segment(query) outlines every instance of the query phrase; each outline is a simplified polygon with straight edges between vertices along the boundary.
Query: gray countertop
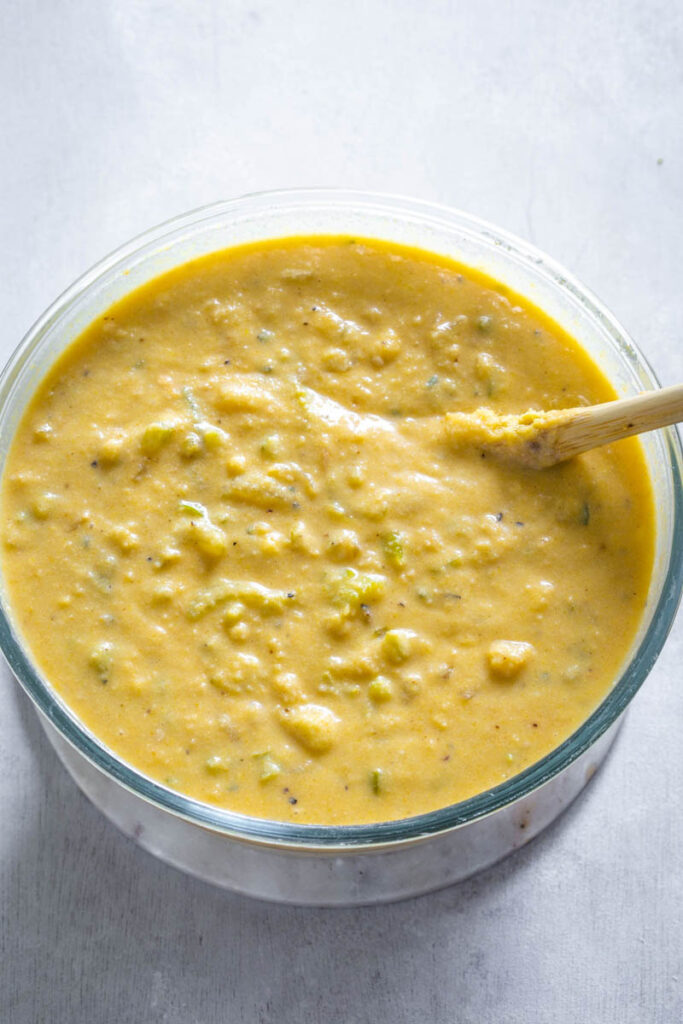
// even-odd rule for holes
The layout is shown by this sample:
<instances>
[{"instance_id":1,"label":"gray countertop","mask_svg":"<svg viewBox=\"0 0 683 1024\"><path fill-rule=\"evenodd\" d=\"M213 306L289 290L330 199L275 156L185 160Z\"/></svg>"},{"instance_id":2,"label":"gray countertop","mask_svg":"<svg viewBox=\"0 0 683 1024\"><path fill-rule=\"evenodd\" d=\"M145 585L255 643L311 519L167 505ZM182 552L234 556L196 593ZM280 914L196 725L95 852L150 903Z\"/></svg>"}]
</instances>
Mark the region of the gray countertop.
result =
<instances>
[{"instance_id":1,"label":"gray countertop","mask_svg":"<svg viewBox=\"0 0 683 1024\"><path fill-rule=\"evenodd\" d=\"M665 384L682 380L683 287L683 7L669 2L538 0L419 3L415 0L141 2L137 0L6 0L0 9L0 81L4 98L0 139L0 214L3 359L47 303L101 255L144 228L187 208L256 189L313 184L370 188L447 202L498 223L550 252L597 292L635 337ZM568 1024L579 1021L672 1024L683 1019L683 869L680 856L683 815L683 622L680 616L665 650L631 710L612 754L586 791L561 820L521 852L473 880L431 896L381 908L321 910L271 906L222 893L157 862L124 838L80 795L48 747L29 703L3 665L0 675L3 731L0 746L0 1020L13 1024L52 1022L202 1024L217 1022L461 1022L465 1024Z\"/></svg>"}]
</instances>

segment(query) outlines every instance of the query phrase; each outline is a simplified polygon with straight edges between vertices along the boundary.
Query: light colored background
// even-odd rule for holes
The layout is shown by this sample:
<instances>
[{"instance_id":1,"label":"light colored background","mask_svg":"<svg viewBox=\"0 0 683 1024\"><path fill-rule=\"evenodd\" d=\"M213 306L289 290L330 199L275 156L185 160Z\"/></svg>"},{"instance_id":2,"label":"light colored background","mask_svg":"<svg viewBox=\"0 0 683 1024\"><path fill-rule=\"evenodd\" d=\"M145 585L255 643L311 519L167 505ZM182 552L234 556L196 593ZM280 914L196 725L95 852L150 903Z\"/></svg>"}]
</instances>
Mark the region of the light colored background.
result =
<instances>
[{"instance_id":1,"label":"light colored background","mask_svg":"<svg viewBox=\"0 0 683 1024\"><path fill-rule=\"evenodd\" d=\"M36 316L82 270L131 235L188 207L258 189L321 183L393 191L449 203L499 223L554 255L594 289L632 332L666 384L682 379L683 279L683 7L658 0L540 0L447 2L355 0L137 2L133 0L5 0L0 7L0 267L2 356L7 355ZM273 907L220 893L157 863L116 832L82 799L47 746L28 703L4 667L0 678L0 1018L4 1024L279 1022L453 1022L489 1024L673 1024L683 1019L683 869L680 852L683 817L683 621L633 707L612 757L570 813L530 847L469 883L411 902L377 909L319 910Z\"/></svg>"}]
</instances>

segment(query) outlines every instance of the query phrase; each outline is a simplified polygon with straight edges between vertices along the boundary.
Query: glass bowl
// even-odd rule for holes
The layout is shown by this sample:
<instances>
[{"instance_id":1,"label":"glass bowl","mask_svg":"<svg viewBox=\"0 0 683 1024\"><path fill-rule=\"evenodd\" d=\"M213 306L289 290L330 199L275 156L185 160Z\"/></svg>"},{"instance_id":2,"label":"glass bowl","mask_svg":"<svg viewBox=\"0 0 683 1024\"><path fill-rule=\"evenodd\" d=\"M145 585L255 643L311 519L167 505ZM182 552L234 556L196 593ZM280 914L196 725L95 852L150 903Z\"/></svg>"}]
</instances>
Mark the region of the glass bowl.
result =
<instances>
[{"instance_id":1,"label":"glass bowl","mask_svg":"<svg viewBox=\"0 0 683 1024\"><path fill-rule=\"evenodd\" d=\"M37 669L14 623L4 584L0 576L0 645L11 668L35 704L54 748L82 789L109 818L151 852L193 874L227 888L268 899L327 905L376 902L413 895L457 881L488 865L533 837L560 813L585 785L609 748L626 707L646 677L661 650L675 614L683 579L683 513L681 444L674 428L642 436L642 442L654 489L656 509L656 552L649 596L639 631L609 694L578 730L548 755L505 783L460 803L406 819L354 826L307 825L253 818L204 804L167 788L126 764L85 728ZM594 296L556 263L524 242L465 213L410 199L339 190L292 190L257 194L205 207L156 227L118 249L75 282L38 320L12 355L0 378L0 467L31 394L58 355L96 317L127 292L177 265L214 250L262 239L317 234L375 237L429 250L481 270L538 305L582 344L622 396L657 387L655 376L622 327Z\"/></svg>"}]
</instances>

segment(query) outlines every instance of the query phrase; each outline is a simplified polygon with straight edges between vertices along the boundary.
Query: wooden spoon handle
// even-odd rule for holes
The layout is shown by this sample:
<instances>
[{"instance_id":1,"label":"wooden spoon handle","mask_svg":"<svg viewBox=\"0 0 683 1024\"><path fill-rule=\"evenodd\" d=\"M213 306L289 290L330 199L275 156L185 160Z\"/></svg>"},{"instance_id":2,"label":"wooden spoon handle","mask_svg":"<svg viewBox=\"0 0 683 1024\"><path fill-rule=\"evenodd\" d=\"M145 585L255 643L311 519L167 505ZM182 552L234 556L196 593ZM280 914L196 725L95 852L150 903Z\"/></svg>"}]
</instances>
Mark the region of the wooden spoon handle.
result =
<instances>
[{"instance_id":1,"label":"wooden spoon handle","mask_svg":"<svg viewBox=\"0 0 683 1024\"><path fill-rule=\"evenodd\" d=\"M626 437L670 425L683 420L683 383L657 391L645 392L637 396L576 410L566 422L557 426L551 442L558 462L583 452Z\"/></svg>"}]
</instances>

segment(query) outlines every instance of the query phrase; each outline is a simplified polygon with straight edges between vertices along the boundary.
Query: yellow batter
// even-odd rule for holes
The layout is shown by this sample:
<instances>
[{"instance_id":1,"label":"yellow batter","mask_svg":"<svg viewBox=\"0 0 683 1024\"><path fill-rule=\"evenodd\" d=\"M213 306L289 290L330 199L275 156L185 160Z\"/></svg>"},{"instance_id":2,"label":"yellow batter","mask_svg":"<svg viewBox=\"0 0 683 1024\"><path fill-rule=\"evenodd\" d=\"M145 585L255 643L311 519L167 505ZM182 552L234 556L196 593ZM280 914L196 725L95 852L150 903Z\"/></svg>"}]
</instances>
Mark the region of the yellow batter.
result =
<instances>
[{"instance_id":1,"label":"yellow batter","mask_svg":"<svg viewBox=\"0 0 683 1024\"><path fill-rule=\"evenodd\" d=\"M306 237L234 249L191 262L132 293L89 327L48 374L27 410L9 454L2 491L3 566L17 624L41 670L80 718L115 753L150 776L193 797L253 815L300 822L355 823L403 817L449 804L496 785L556 747L589 715L609 689L633 638L649 587L654 533L651 491L639 443L628 440L542 472L513 468L474 446L450 445L443 415L487 406L497 413L580 405L611 399L615 393L574 341L530 304L480 274L428 254L372 241Z\"/></svg>"}]
</instances>

